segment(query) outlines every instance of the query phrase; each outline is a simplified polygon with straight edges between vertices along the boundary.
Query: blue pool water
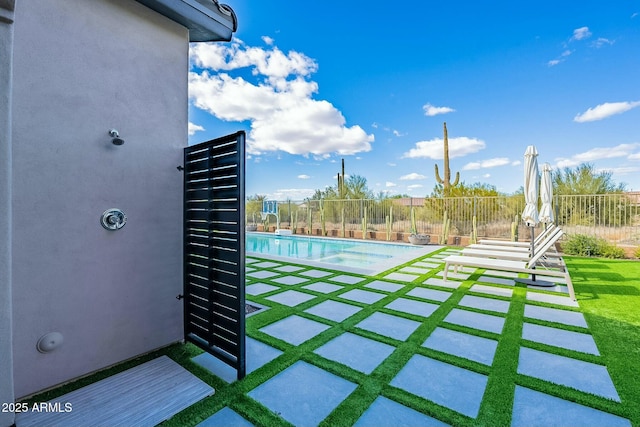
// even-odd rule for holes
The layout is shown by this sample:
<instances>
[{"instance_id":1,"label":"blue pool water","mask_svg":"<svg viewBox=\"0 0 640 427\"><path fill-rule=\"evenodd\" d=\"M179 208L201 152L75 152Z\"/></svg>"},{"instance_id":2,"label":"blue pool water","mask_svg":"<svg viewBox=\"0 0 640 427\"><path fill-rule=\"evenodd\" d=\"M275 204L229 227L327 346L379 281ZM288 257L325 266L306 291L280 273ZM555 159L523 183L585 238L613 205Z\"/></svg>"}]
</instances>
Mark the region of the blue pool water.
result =
<instances>
[{"instance_id":1,"label":"blue pool water","mask_svg":"<svg viewBox=\"0 0 640 427\"><path fill-rule=\"evenodd\" d=\"M248 255L252 254L277 258L287 258L290 262L303 261L308 264L313 264L330 266L342 266L355 271L362 270L369 272L377 270L390 268L398 264L418 257L435 249L434 247L416 246L404 244L379 243L368 241L300 236L276 236L272 234L258 233L246 233L246 251Z\"/></svg>"}]
</instances>

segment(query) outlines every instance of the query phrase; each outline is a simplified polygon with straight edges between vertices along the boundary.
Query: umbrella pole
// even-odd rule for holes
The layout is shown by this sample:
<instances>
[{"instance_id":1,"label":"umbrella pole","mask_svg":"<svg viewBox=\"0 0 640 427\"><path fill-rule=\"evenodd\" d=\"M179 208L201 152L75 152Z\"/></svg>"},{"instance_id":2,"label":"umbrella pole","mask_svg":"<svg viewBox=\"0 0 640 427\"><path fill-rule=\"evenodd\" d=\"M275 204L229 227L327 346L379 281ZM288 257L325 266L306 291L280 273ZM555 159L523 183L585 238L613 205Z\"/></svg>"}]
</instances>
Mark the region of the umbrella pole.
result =
<instances>
[{"instance_id":1,"label":"umbrella pole","mask_svg":"<svg viewBox=\"0 0 640 427\"><path fill-rule=\"evenodd\" d=\"M535 248L534 247L534 238L535 236L534 227L530 227L531 231L531 257L535 256L534 255ZM532 274L532 281L534 282L536 281L536 277L535 274ZM535 269L535 265L530 268Z\"/></svg>"}]
</instances>

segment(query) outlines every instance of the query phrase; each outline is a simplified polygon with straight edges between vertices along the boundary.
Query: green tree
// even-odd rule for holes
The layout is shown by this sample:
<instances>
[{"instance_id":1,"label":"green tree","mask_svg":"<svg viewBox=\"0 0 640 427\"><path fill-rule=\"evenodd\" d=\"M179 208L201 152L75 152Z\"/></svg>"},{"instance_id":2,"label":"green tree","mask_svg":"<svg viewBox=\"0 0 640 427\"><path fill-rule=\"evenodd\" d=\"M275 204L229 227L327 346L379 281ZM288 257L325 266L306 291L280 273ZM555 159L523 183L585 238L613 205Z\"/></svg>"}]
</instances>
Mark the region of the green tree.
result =
<instances>
[{"instance_id":1,"label":"green tree","mask_svg":"<svg viewBox=\"0 0 640 427\"><path fill-rule=\"evenodd\" d=\"M373 192L368 187L366 178L360 175L351 175L345 180L346 194L346 198L351 199L373 199Z\"/></svg>"},{"instance_id":2,"label":"green tree","mask_svg":"<svg viewBox=\"0 0 640 427\"><path fill-rule=\"evenodd\" d=\"M632 210L630 201L622 194L626 188L624 183L617 184L613 181L611 172L603 171L598 173L593 164L584 163L574 168L567 168L554 172L552 177L554 189L554 194L564 196L558 208L558 219L561 224L586 225L600 225L613 226L625 225L630 223Z\"/></svg>"},{"instance_id":3,"label":"green tree","mask_svg":"<svg viewBox=\"0 0 640 427\"><path fill-rule=\"evenodd\" d=\"M554 189L554 194L565 195L588 195L597 194L620 193L624 192L626 188L625 183L616 184L612 178L612 172L604 171L598 172L593 164L584 163L574 168L566 168L554 172L552 177Z\"/></svg>"}]
</instances>

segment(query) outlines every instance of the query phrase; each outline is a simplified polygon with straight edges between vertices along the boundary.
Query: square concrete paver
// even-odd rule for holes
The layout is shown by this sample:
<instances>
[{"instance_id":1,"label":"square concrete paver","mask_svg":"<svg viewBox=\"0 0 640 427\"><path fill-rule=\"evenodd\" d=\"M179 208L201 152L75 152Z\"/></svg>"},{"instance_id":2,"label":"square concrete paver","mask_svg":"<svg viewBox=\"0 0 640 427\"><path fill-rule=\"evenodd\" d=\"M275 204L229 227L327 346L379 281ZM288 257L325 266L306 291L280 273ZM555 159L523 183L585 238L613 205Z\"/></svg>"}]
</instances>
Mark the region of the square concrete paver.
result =
<instances>
[{"instance_id":1,"label":"square concrete paver","mask_svg":"<svg viewBox=\"0 0 640 427\"><path fill-rule=\"evenodd\" d=\"M428 273L432 269L428 268L424 268L413 265L411 266L404 267L398 270L398 272L403 273L415 274L420 275Z\"/></svg>"},{"instance_id":2,"label":"square concrete paver","mask_svg":"<svg viewBox=\"0 0 640 427\"><path fill-rule=\"evenodd\" d=\"M247 277L248 276L259 279L263 279L281 275L279 273L263 270L256 270L258 271L254 271L247 273Z\"/></svg>"},{"instance_id":3,"label":"square concrete paver","mask_svg":"<svg viewBox=\"0 0 640 427\"><path fill-rule=\"evenodd\" d=\"M385 279L394 280L405 282L411 282L418 278L420 276L416 275L403 273L396 272L394 272L384 276Z\"/></svg>"},{"instance_id":4,"label":"square concrete paver","mask_svg":"<svg viewBox=\"0 0 640 427\"><path fill-rule=\"evenodd\" d=\"M423 284L427 285L443 287L452 289L456 289L461 285L461 281L451 280L453 278L449 277L448 276L448 280L445 281L444 279L440 278L434 278L432 277L423 282Z\"/></svg>"},{"instance_id":5,"label":"square concrete paver","mask_svg":"<svg viewBox=\"0 0 640 427\"><path fill-rule=\"evenodd\" d=\"M416 287L406 294L412 296L419 298L437 301L442 302L446 301L452 294L451 292L431 289L425 288Z\"/></svg>"},{"instance_id":6,"label":"square concrete paver","mask_svg":"<svg viewBox=\"0 0 640 427\"><path fill-rule=\"evenodd\" d=\"M357 289L354 289L339 295L339 297L345 299L362 303L367 304L372 304L386 297L387 295L369 291Z\"/></svg>"},{"instance_id":7,"label":"square concrete paver","mask_svg":"<svg viewBox=\"0 0 640 427\"><path fill-rule=\"evenodd\" d=\"M279 283L285 285L295 285L308 281L308 279L306 279L294 276L284 276L284 277L272 279L273 281L274 282Z\"/></svg>"},{"instance_id":8,"label":"square concrete paver","mask_svg":"<svg viewBox=\"0 0 640 427\"><path fill-rule=\"evenodd\" d=\"M477 417L487 382L487 377L483 375L420 355L414 355L391 382L390 385L397 387L463 414L472 418Z\"/></svg>"},{"instance_id":9,"label":"square concrete paver","mask_svg":"<svg viewBox=\"0 0 640 427\"><path fill-rule=\"evenodd\" d=\"M279 288L279 287L263 283L257 283L246 286L246 293L250 295L258 295L273 291L281 288Z\"/></svg>"},{"instance_id":10,"label":"square concrete paver","mask_svg":"<svg viewBox=\"0 0 640 427\"><path fill-rule=\"evenodd\" d=\"M228 407L225 407L200 423L195 427L218 427L223 426L246 427L253 427L254 425L245 419L234 411Z\"/></svg>"},{"instance_id":11,"label":"square concrete paver","mask_svg":"<svg viewBox=\"0 0 640 427\"><path fill-rule=\"evenodd\" d=\"M400 289L404 288L404 285L378 280L376 280L364 286L366 288L374 289L387 292L395 292Z\"/></svg>"},{"instance_id":12,"label":"square concrete paver","mask_svg":"<svg viewBox=\"0 0 640 427\"><path fill-rule=\"evenodd\" d=\"M518 369L518 373L566 386L614 400L619 402L620 399L605 366L595 364L523 347L520 350Z\"/></svg>"},{"instance_id":13,"label":"square concrete paver","mask_svg":"<svg viewBox=\"0 0 640 427\"><path fill-rule=\"evenodd\" d=\"M317 354L331 360L338 362L362 373L369 374L395 350L395 347L351 333L347 332L340 335L314 351Z\"/></svg>"},{"instance_id":14,"label":"square concrete paver","mask_svg":"<svg viewBox=\"0 0 640 427\"><path fill-rule=\"evenodd\" d=\"M306 293L293 290L289 290L265 298L265 299L276 302L280 304L285 305L291 307L295 306L315 298L315 296Z\"/></svg>"},{"instance_id":15,"label":"square concrete paver","mask_svg":"<svg viewBox=\"0 0 640 427\"><path fill-rule=\"evenodd\" d=\"M468 279L472 273L468 273L460 272L460 270L456 273L452 267L449 271L446 278L450 279L454 279L463 281ZM439 271L436 275L436 276L441 277L443 277L444 271Z\"/></svg>"},{"instance_id":16,"label":"square concrete paver","mask_svg":"<svg viewBox=\"0 0 640 427\"><path fill-rule=\"evenodd\" d=\"M481 293L505 297L512 297L513 293L512 289L476 284L469 289L473 292Z\"/></svg>"},{"instance_id":17,"label":"square concrete paver","mask_svg":"<svg viewBox=\"0 0 640 427\"><path fill-rule=\"evenodd\" d=\"M527 300L566 306L573 307L578 307L578 303L567 296L553 295L535 292L527 292L526 297Z\"/></svg>"},{"instance_id":18,"label":"square concrete paver","mask_svg":"<svg viewBox=\"0 0 640 427\"><path fill-rule=\"evenodd\" d=\"M630 420L598 410L520 386L516 386L513 407L511 427L555 426L607 427L631 427Z\"/></svg>"},{"instance_id":19,"label":"square concrete paver","mask_svg":"<svg viewBox=\"0 0 640 427\"><path fill-rule=\"evenodd\" d=\"M361 310L362 308L353 305L335 301L328 300L314 306L304 311L305 312L337 322L341 322L350 317Z\"/></svg>"},{"instance_id":20,"label":"square concrete paver","mask_svg":"<svg viewBox=\"0 0 640 427\"><path fill-rule=\"evenodd\" d=\"M340 276L333 277L329 279L329 280L345 284L355 284L360 282L364 280L364 278L363 277L359 277L348 275L338 275Z\"/></svg>"},{"instance_id":21,"label":"square concrete paver","mask_svg":"<svg viewBox=\"0 0 640 427\"><path fill-rule=\"evenodd\" d=\"M278 414L287 421L296 426L316 426L325 418L346 398L356 389L357 385L303 361L298 361L282 372L271 378L248 393L249 397L253 398L273 412Z\"/></svg>"},{"instance_id":22,"label":"square concrete paver","mask_svg":"<svg viewBox=\"0 0 640 427\"><path fill-rule=\"evenodd\" d=\"M578 312L552 308L530 305L526 304L525 307L524 316L530 318L569 325L586 328L588 327L585 319L582 313Z\"/></svg>"},{"instance_id":23,"label":"square concrete paver","mask_svg":"<svg viewBox=\"0 0 640 427\"><path fill-rule=\"evenodd\" d=\"M444 320L446 322L472 328L500 334L504 326L505 318L458 309L453 309Z\"/></svg>"},{"instance_id":24,"label":"square concrete paver","mask_svg":"<svg viewBox=\"0 0 640 427\"><path fill-rule=\"evenodd\" d=\"M421 261L411 264L412 266L426 268L431 269L435 269L440 267L443 265L440 259L437 262L433 261L432 262L426 261Z\"/></svg>"},{"instance_id":25,"label":"square concrete paver","mask_svg":"<svg viewBox=\"0 0 640 427\"><path fill-rule=\"evenodd\" d=\"M269 268L281 266L281 264L279 263L267 261L263 261L263 262L254 263L253 262L252 267L266 268Z\"/></svg>"},{"instance_id":26,"label":"square concrete paver","mask_svg":"<svg viewBox=\"0 0 640 427\"><path fill-rule=\"evenodd\" d=\"M483 275L479 277L477 281L481 282L497 284L503 285L514 286L515 284L515 280L506 278L487 276Z\"/></svg>"},{"instance_id":27,"label":"square concrete paver","mask_svg":"<svg viewBox=\"0 0 640 427\"><path fill-rule=\"evenodd\" d=\"M302 288L326 294L339 290L343 288L343 286L328 283L324 282L317 282L312 284L304 286Z\"/></svg>"},{"instance_id":28,"label":"square concrete paver","mask_svg":"<svg viewBox=\"0 0 640 427\"><path fill-rule=\"evenodd\" d=\"M597 348L596 344L591 335L582 333L564 330L556 328L538 325L524 322L522 337L525 339L553 346L595 355L600 355Z\"/></svg>"},{"instance_id":29,"label":"square concrete paver","mask_svg":"<svg viewBox=\"0 0 640 427\"><path fill-rule=\"evenodd\" d=\"M329 328L330 326L311 320L295 315L293 315L264 327L258 330L274 337L282 340L293 345L298 345L314 337Z\"/></svg>"},{"instance_id":30,"label":"square concrete paver","mask_svg":"<svg viewBox=\"0 0 640 427\"><path fill-rule=\"evenodd\" d=\"M423 344L423 347L429 348L478 362L490 366L493 361L498 342L497 341L447 329L438 327L432 333Z\"/></svg>"},{"instance_id":31,"label":"square concrete paver","mask_svg":"<svg viewBox=\"0 0 640 427\"><path fill-rule=\"evenodd\" d=\"M289 265L285 265L274 269L282 272L287 272L287 273L299 271L304 269L304 267Z\"/></svg>"},{"instance_id":32,"label":"square concrete paver","mask_svg":"<svg viewBox=\"0 0 640 427\"><path fill-rule=\"evenodd\" d=\"M248 374L256 370L281 355L283 352L257 340L250 337L246 337L246 373ZM229 383L236 381L237 377L237 373L236 369L212 355L208 353L203 353L191 359L192 361L208 370L226 382Z\"/></svg>"},{"instance_id":33,"label":"square concrete paver","mask_svg":"<svg viewBox=\"0 0 640 427\"><path fill-rule=\"evenodd\" d=\"M332 274L334 274L333 273L325 271L314 269L302 272L299 273L299 274L310 277L315 278L319 278L328 276Z\"/></svg>"},{"instance_id":34,"label":"square concrete paver","mask_svg":"<svg viewBox=\"0 0 640 427\"><path fill-rule=\"evenodd\" d=\"M400 426L405 427L444 427L448 425L436 419L407 407L383 396L379 396L354 424L354 427L396 427Z\"/></svg>"},{"instance_id":35,"label":"square concrete paver","mask_svg":"<svg viewBox=\"0 0 640 427\"><path fill-rule=\"evenodd\" d=\"M356 325L356 327L370 331L388 337L401 341L405 341L422 323L396 316L391 315L384 313L376 312Z\"/></svg>"},{"instance_id":36,"label":"square concrete paver","mask_svg":"<svg viewBox=\"0 0 640 427\"><path fill-rule=\"evenodd\" d=\"M430 316L439 306L439 305L431 303L413 300L405 298L399 298L384 306L386 308L402 312L416 315L426 317Z\"/></svg>"},{"instance_id":37,"label":"square concrete paver","mask_svg":"<svg viewBox=\"0 0 640 427\"><path fill-rule=\"evenodd\" d=\"M512 278L514 279L518 277L518 273L492 270L485 270L484 275L491 276L495 276L503 278Z\"/></svg>"},{"instance_id":38,"label":"square concrete paver","mask_svg":"<svg viewBox=\"0 0 640 427\"><path fill-rule=\"evenodd\" d=\"M488 298L480 297L469 295L465 295L458 304L462 306L474 308L484 310L492 311L502 313L507 313L509 308L510 302L506 301Z\"/></svg>"}]
</instances>

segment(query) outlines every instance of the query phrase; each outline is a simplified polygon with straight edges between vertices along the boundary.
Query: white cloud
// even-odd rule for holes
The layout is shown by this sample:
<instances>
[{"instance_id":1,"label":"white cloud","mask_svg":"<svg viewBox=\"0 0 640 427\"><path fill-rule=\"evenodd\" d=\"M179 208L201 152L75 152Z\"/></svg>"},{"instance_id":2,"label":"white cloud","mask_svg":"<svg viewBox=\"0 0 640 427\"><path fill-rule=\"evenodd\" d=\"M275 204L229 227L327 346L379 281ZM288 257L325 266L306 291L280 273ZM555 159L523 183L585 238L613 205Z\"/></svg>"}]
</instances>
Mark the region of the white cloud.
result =
<instances>
[{"instance_id":1,"label":"white cloud","mask_svg":"<svg viewBox=\"0 0 640 427\"><path fill-rule=\"evenodd\" d=\"M488 168L506 165L510 163L509 158L492 158L494 159L489 159L478 162L471 162L463 166L462 170L474 170Z\"/></svg>"},{"instance_id":2,"label":"white cloud","mask_svg":"<svg viewBox=\"0 0 640 427\"><path fill-rule=\"evenodd\" d=\"M308 179L312 178L310 176L305 174L302 174L297 176L298 179Z\"/></svg>"},{"instance_id":3,"label":"white cloud","mask_svg":"<svg viewBox=\"0 0 640 427\"><path fill-rule=\"evenodd\" d=\"M415 148L413 148L403 154L401 158L420 158L443 159L444 155L444 141L441 137L426 141L420 141L415 144ZM485 148L485 142L475 138L461 137L449 138L449 158L462 157L477 152Z\"/></svg>"},{"instance_id":4,"label":"white cloud","mask_svg":"<svg viewBox=\"0 0 640 427\"><path fill-rule=\"evenodd\" d=\"M412 184L407 186L407 189L412 190L412 189L423 188L423 185L421 184Z\"/></svg>"},{"instance_id":5,"label":"white cloud","mask_svg":"<svg viewBox=\"0 0 640 427\"><path fill-rule=\"evenodd\" d=\"M455 112L455 109L448 107L438 107L434 106L429 103L428 103L423 106L423 108L426 116L432 116L454 112Z\"/></svg>"},{"instance_id":6,"label":"white cloud","mask_svg":"<svg viewBox=\"0 0 640 427\"><path fill-rule=\"evenodd\" d=\"M547 62L547 65L550 67L552 67L559 64L560 63L564 61L556 59L555 60L551 60Z\"/></svg>"},{"instance_id":7,"label":"white cloud","mask_svg":"<svg viewBox=\"0 0 640 427\"><path fill-rule=\"evenodd\" d=\"M402 180L421 180L426 179L426 176L421 174L415 173L416 172L401 176L399 179Z\"/></svg>"},{"instance_id":8,"label":"white cloud","mask_svg":"<svg viewBox=\"0 0 640 427\"><path fill-rule=\"evenodd\" d=\"M615 168L596 168L596 172L612 172L613 174L620 175L624 175L635 174L639 172L640 172L640 167L617 167Z\"/></svg>"},{"instance_id":9,"label":"white cloud","mask_svg":"<svg viewBox=\"0 0 640 427\"><path fill-rule=\"evenodd\" d=\"M631 19L633 19L637 17L639 15L637 14L639 13L635 12L631 15Z\"/></svg>"},{"instance_id":10,"label":"white cloud","mask_svg":"<svg viewBox=\"0 0 640 427\"><path fill-rule=\"evenodd\" d=\"M591 43L591 46L596 48L600 48L606 45L613 45L614 43L614 41L604 38L600 37Z\"/></svg>"},{"instance_id":11,"label":"white cloud","mask_svg":"<svg viewBox=\"0 0 640 427\"><path fill-rule=\"evenodd\" d=\"M561 56L564 57L570 56L573 52L574 51L568 50L564 50L566 51L562 52Z\"/></svg>"},{"instance_id":12,"label":"white cloud","mask_svg":"<svg viewBox=\"0 0 640 427\"><path fill-rule=\"evenodd\" d=\"M388 181L385 183L385 187L389 188L391 187L395 187L398 185L392 182Z\"/></svg>"},{"instance_id":13,"label":"white cloud","mask_svg":"<svg viewBox=\"0 0 640 427\"><path fill-rule=\"evenodd\" d=\"M274 41L274 39L268 36L262 36L262 40L268 45L273 45Z\"/></svg>"},{"instance_id":14,"label":"white cloud","mask_svg":"<svg viewBox=\"0 0 640 427\"><path fill-rule=\"evenodd\" d=\"M189 122L188 125L188 135L193 135L198 131L204 131L205 129L205 128L199 125Z\"/></svg>"},{"instance_id":15,"label":"white cloud","mask_svg":"<svg viewBox=\"0 0 640 427\"><path fill-rule=\"evenodd\" d=\"M405 132L404 134L397 130L393 130L393 134L397 137L407 136Z\"/></svg>"},{"instance_id":16,"label":"white cloud","mask_svg":"<svg viewBox=\"0 0 640 427\"><path fill-rule=\"evenodd\" d=\"M318 89L317 83L307 78L318 69L315 61L303 54L293 51L285 54L276 47L266 49L246 46L242 41L236 41L229 45L201 43L193 46L190 51L191 61L195 68L189 74L189 96L195 106L224 121L249 121L251 128L247 140L247 152L255 154L272 151L284 151L291 154L313 155L320 159L327 158L334 153L345 155L370 150L375 136L367 134L359 125L347 127L345 117L329 101L312 99ZM241 72L248 69L253 76L236 76L224 71Z\"/></svg>"},{"instance_id":17,"label":"white cloud","mask_svg":"<svg viewBox=\"0 0 640 427\"><path fill-rule=\"evenodd\" d=\"M519 160L515 160L512 162L511 163L512 166L517 166L521 165L521 161Z\"/></svg>"},{"instance_id":18,"label":"white cloud","mask_svg":"<svg viewBox=\"0 0 640 427\"><path fill-rule=\"evenodd\" d=\"M622 102L604 103L591 108L584 112L576 115L573 120L580 123L601 120L617 114L620 114L640 106L640 101L634 101L632 102Z\"/></svg>"},{"instance_id":19,"label":"white cloud","mask_svg":"<svg viewBox=\"0 0 640 427\"><path fill-rule=\"evenodd\" d=\"M491 177L491 174L487 173L481 176L486 179Z\"/></svg>"},{"instance_id":20,"label":"white cloud","mask_svg":"<svg viewBox=\"0 0 640 427\"><path fill-rule=\"evenodd\" d=\"M589 30L589 28L585 26L585 27L578 28L573 31L573 35L570 40L571 41L576 40L582 40L590 37L592 34Z\"/></svg>"},{"instance_id":21,"label":"white cloud","mask_svg":"<svg viewBox=\"0 0 640 427\"><path fill-rule=\"evenodd\" d=\"M389 165L387 166L394 167L398 165L395 163L390 162L386 164Z\"/></svg>"},{"instance_id":22,"label":"white cloud","mask_svg":"<svg viewBox=\"0 0 640 427\"><path fill-rule=\"evenodd\" d=\"M292 189L278 189L271 193L266 194L267 199L276 200L285 200L300 201L313 196L315 192L313 189L295 188Z\"/></svg>"},{"instance_id":23,"label":"white cloud","mask_svg":"<svg viewBox=\"0 0 640 427\"><path fill-rule=\"evenodd\" d=\"M561 168L577 166L582 163L588 163L604 159L625 157L632 160L638 158L640 158L639 153L634 153L634 151L640 150L640 143L632 143L628 144L622 144L612 147L597 147L582 153L577 154L569 158L556 158L557 167Z\"/></svg>"}]
</instances>

